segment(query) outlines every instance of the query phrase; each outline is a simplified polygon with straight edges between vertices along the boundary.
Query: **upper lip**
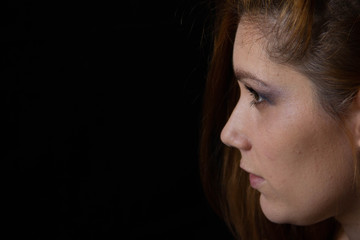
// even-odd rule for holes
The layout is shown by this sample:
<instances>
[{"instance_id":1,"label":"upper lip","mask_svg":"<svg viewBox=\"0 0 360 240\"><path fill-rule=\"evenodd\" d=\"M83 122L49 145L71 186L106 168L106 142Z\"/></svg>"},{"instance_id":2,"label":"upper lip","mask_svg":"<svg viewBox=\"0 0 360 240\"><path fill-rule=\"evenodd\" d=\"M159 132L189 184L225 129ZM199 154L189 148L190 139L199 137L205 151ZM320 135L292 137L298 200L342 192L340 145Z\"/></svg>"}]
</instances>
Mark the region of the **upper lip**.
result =
<instances>
[{"instance_id":1,"label":"upper lip","mask_svg":"<svg viewBox=\"0 0 360 240\"><path fill-rule=\"evenodd\" d=\"M244 170L246 172L250 174L254 175L258 177L259 177L263 178L261 176L255 173L250 170L248 170L242 166L241 162L240 164L240 168Z\"/></svg>"}]
</instances>

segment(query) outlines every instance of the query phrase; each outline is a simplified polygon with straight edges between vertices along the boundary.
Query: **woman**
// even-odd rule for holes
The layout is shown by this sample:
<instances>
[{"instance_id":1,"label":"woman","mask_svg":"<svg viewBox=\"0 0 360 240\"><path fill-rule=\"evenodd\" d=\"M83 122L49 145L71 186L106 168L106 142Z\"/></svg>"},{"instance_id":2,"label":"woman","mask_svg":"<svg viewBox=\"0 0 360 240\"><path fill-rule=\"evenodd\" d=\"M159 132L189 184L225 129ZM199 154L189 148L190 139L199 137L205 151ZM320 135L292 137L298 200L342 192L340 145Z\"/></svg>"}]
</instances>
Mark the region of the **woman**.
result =
<instances>
[{"instance_id":1,"label":"woman","mask_svg":"<svg viewBox=\"0 0 360 240\"><path fill-rule=\"evenodd\" d=\"M204 189L214 209L225 220L236 239L360 239L360 173L359 169L360 125L360 0L227 0L218 2L213 53L209 71L205 95L201 150L201 171Z\"/></svg>"}]
</instances>

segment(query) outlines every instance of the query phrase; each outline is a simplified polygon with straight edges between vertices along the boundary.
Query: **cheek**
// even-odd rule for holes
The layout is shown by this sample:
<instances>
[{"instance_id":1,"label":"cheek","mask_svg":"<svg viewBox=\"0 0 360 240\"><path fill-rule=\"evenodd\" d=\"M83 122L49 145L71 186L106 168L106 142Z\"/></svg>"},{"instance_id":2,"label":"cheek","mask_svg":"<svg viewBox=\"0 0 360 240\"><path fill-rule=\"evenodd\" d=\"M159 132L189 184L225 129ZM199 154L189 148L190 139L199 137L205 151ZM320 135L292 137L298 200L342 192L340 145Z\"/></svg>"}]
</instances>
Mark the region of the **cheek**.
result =
<instances>
[{"instance_id":1,"label":"cheek","mask_svg":"<svg viewBox=\"0 0 360 240\"><path fill-rule=\"evenodd\" d=\"M333 209L339 209L339 203L343 203L350 196L353 171L351 149L348 144L346 136L340 131L334 131L335 126L327 123L321 124L309 124L313 121L304 121L300 124L292 124L290 128L288 125L275 131L269 126L268 130L263 130L264 136L258 140L258 144L262 146L258 150L256 159L259 159L258 164L261 168L263 176L267 181L267 185L262 191L260 202L265 215L272 221L281 223L286 222L301 224L313 223L336 214Z\"/></svg>"},{"instance_id":2,"label":"cheek","mask_svg":"<svg viewBox=\"0 0 360 240\"><path fill-rule=\"evenodd\" d=\"M261 195L260 202L262 210L269 220L279 223L289 223L299 225L310 225L329 218L338 216L347 212L346 207L351 206L355 195L351 186L352 178L345 175L335 173L339 175L330 175L319 177L309 176L306 178L293 178L286 182L282 182L277 179L272 182L271 188L265 189ZM341 172L347 172L342 169L338 170Z\"/></svg>"},{"instance_id":3,"label":"cheek","mask_svg":"<svg viewBox=\"0 0 360 240\"><path fill-rule=\"evenodd\" d=\"M261 164L267 169L271 169L272 176L282 178L279 176L295 176L299 169L310 164L312 171L316 171L321 163L321 161L312 161L313 157L317 160L322 159L321 155L329 150L322 151L321 147L324 147L324 140L327 140L332 126L327 126L322 119L318 117L315 113L316 108L308 101L304 101L306 104L301 105L293 103L286 104L286 107L278 107L277 111L266 113L257 119L256 124L259 133L257 136L255 145L258 154L257 159L263 159ZM281 178L281 182L286 181Z\"/></svg>"},{"instance_id":4,"label":"cheek","mask_svg":"<svg viewBox=\"0 0 360 240\"><path fill-rule=\"evenodd\" d=\"M265 165L268 169L276 169L283 172L286 168L290 167L298 161L298 158L301 158L309 148L313 146L311 143L310 134L304 134L305 132L312 132L303 128L304 121L294 120L294 116L283 117L273 116L267 116L265 121L257 123L257 128L259 133L254 144L258 156L255 158L262 161L261 165ZM284 114L279 115L283 116Z\"/></svg>"}]
</instances>

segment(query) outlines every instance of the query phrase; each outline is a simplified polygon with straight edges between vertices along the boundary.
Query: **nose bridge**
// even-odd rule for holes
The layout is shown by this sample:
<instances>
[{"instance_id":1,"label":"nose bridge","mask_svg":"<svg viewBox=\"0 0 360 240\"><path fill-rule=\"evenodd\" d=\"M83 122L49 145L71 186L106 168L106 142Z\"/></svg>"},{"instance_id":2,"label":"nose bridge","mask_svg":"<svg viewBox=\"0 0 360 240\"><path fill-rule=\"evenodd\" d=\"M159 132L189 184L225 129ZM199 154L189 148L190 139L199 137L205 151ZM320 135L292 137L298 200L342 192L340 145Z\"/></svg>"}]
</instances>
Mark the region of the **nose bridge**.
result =
<instances>
[{"instance_id":1,"label":"nose bridge","mask_svg":"<svg viewBox=\"0 0 360 240\"><path fill-rule=\"evenodd\" d=\"M242 105L242 101L238 101L238 102L233 111L230 117L224 127L221 133L221 139L223 143L229 146L235 147L242 150L249 150L251 147L250 142L248 138L247 131L247 116L245 112L246 107Z\"/></svg>"}]
</instances>

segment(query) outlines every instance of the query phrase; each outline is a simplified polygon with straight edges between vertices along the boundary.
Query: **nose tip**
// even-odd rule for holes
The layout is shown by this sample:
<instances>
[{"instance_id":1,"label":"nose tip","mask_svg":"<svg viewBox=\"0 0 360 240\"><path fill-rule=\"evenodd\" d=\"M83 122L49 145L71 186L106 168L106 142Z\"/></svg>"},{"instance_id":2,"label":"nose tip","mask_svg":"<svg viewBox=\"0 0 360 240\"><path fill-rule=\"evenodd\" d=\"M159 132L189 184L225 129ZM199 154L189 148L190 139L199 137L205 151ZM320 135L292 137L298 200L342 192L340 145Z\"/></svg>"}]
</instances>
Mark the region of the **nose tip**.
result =
<instances>
[{"instance_id":1,"label":"nose tip","mask_svg":"<svg viewBox=\"0 0 360 240\"><path fill-rule=\"evenodd\" d=\"M233 146L231 144L232 140L231 142L231 137L228 130L226 128L226 126L222 129L220 137L221 140L226 146L231 147Z\"/></svg>"},{"instance_id":2,"label":"nose tip","mask_svg":"<svg viewBox=\"0 0 360 240\"><path fill-rule=\"evenodd\" d=\"M239 150L246 151L250 150L252 146L249 140L240 130L240 129L234 127L230 121L228 121L226 125L224 127L221 133L220 138L223 143L228 146L238 148Z\"/></svg>"}]
</instances>

